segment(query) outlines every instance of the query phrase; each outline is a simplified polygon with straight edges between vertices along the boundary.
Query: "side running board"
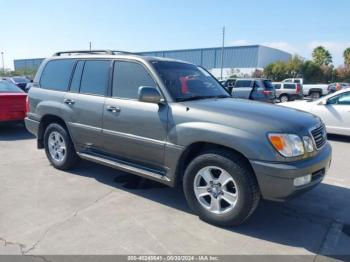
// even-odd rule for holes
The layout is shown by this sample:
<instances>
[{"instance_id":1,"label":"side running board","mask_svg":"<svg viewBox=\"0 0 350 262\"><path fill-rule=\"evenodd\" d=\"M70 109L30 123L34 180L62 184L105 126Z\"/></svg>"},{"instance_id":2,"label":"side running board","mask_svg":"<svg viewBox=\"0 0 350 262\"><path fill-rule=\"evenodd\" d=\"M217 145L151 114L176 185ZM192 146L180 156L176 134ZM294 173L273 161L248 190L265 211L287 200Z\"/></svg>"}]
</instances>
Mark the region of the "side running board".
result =
<instances>
[{"instance_id":1,"label":"side running board","mask_svg":"<svg viewBox=\"0 0 350 262\"><path fill-rule=\"evenodd\" d=\"M149 169L145 169L137 166L131 165L126 162L117 160L118 159L107 159L101 156L94 155L86 153L77 153L81 158L87 160L104 165L120 170L127 172L147 178L151 179L165 183L170 182L170 179L165 176L160 174L155 171Z\"/></svg>"}]
</instances>

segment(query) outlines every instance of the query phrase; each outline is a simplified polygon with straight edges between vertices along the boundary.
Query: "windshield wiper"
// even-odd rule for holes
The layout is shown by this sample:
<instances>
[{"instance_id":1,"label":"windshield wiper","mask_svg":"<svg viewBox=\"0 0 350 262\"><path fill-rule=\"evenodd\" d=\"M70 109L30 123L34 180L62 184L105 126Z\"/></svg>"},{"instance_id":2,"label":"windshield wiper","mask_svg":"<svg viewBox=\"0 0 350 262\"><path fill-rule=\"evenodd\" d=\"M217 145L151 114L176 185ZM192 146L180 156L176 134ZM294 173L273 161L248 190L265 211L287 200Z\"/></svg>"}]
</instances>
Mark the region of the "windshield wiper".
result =
<instances>
[{"instance_id":1,"label":"windshield wiper","mask_svg":"<svg viewBox=\"0 0 350 262\"><path fill-rule=\"evenodd\" d=\"M231 96L225 95L219 95L215 96L216 95L212 96L196 96L184 98L180 98L176 100L180 102L187 101L199 100L203 99L218 98L228 98Z\"/></svg>"}]
</instances>

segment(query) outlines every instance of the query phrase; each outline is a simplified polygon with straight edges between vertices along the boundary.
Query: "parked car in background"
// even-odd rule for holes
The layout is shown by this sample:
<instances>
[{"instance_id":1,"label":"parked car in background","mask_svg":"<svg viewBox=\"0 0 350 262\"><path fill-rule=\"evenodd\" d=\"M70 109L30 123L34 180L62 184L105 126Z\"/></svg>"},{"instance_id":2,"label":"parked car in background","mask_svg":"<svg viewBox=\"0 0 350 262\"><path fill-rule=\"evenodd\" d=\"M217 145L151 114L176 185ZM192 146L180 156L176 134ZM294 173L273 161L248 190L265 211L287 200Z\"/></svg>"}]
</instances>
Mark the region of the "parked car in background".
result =
<instances>
[{"instance_id":1,"label":"parked car in background","mask_svg":"<svg viewBox=\"0 0 350 262\"><path fill-rule=\"evenodd\" d=\"M247 99L259 101L263 102L274 103L276 98L275 88L270 80L264 79L253 79L244 78L242 79L237 79L232 89L232 97L237 98Z\"/></svg>"},{"instance_id":2,"label":"parked car in background","mask_svg":"<svg viewBox=\"0 0 350 262\"><path fill-rule=\"evenodd\" d=\"M335 92L338 91L348 88L350 88L350 84L348 83L333 83L328 86L328 91L330 94Z\"/></svg>"},{"instance_id":3,"label":"parked car in background","mask_svg":"<svg viewBox=\"0 0 350 262\"><path fill-rule=\"evenodd\" d=\"M350 136L350 89L343 89L345 90L338 91L327 96L314 101L298 101L280 104L283 106L294 108L308 112L309 112L318 116L322 119L326 126L327 132L333 134L345 135Z\"/></svg>"},{"instance_id":4,"label":"parked car in background","mask_svg":"<svg viewBox=\"0 0 350 262\"><path fill-rule=\"evenodd\" d=\"M285 102L294 100L299 99L303 99L303 94L302 85L298 83L278 82L274 82L273 84L275 88L276 92L276 98L280 100L281 102Z\"/></svg>"},{"instance_id":5,"label":"parked car in background","mask_svg":"<svg viewBox=\"0 0 350 262\"><path fill-rule=\"evenodd\" d=\"M27 96L25 92L11 82L4 80L0 80L0 123L8 122L12 122L23 121L26 115L27 108L26 105L26 100Z\"/></svg>"},{"instance_id":6,"label":"parked car in background","mask_svg":"<svg viewBox=\"0 0 350 262\"><path fill-rule=\"evenodd\" d=\"M90 54L86 51L82 54L69 56L62 52L56 54L42 63L34 80L34 85L29 92L30 111L25 121L27 129L37 136L37 148L44 148L49 161L56 169L69 170L81 158L160 182L173 187L182 184L186 199L191 209L205 221L223 226L240 224L254 212L261 198L282 201L312 188L323 180L330 165L331 147L325 136L316 146L311 141L324 130L321 120L311 114L264 103L256 103L242 99L232 99L228 92L206 70L190 63L164 58L149 57L120 52L116 54L107 50L105 55ZM268 80L251 80L262 90L271 92L273 85Z\"/></svg>"},{"instance_id":7,"label":"parked car in background","mask_svg":"<svg viewBox=\"0 0 350 262\"><path fill-rule=\"evenodd\" d=\"M28 77L22 76L16 76L12 77L8 77L7 80L11 82L20 88L24 91L26 91L26 87L29 82L30 84L30 79L26 78Z\"/></svg>"},{"instance_id":8,"label":"parked car in background","mask_svg":"<svg viewBox=\"0 0 350 262\"><path fill-rule=\"evenodd\" d=\"M225 80L221 80L220 82L225 89L231 93L233 88L236 81L236 79L230 79L232 78Z\"/></svg>"},{"instance_id":9,"label":"parked car in background","mask_svg":"<svg viewBox=\"0 0 350 262\"><path fill-rule=\"evenodd\" d=\"M297 83L302 85L303 91L304 96L309 96L313 99L317 99L321 97L329 94L328 87L328 85L326 84L304 84L304 82L303 78L289 78L282 81L284 83Z\"/></svg>"}]
</instances>

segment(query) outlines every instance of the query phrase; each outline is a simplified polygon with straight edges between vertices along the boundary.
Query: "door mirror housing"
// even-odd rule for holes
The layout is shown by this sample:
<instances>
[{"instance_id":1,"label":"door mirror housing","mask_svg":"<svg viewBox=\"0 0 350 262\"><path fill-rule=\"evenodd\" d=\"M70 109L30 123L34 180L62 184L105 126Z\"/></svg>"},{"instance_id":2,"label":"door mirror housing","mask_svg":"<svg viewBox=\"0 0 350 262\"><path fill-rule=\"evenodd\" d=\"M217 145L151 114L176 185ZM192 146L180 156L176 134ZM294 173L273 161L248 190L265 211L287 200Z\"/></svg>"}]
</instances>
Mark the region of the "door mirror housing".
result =
<instances>
[{"instance_id":1,"label":"door mirror housing","mask_svg":"<svg viewBox=\"0 0 350 262\"><path fill-rule=\"evenodd\" d=\"M328 103L329 102L325 99L321 101L320 101L318 105L327 105Z\"/></svg>"},{"instance_id":2,"label":"door mirror housing","mask_svg":"<svg viewBox=\"0 0 350 262\"><path fill-rule=\"evenodd\" d=\"M138 97L140 102L154 103L158 104L164 102L164 100L161 95L157 88L153 87L146 86L143 86L139 87Z\"/></svg>"}]
</instances>

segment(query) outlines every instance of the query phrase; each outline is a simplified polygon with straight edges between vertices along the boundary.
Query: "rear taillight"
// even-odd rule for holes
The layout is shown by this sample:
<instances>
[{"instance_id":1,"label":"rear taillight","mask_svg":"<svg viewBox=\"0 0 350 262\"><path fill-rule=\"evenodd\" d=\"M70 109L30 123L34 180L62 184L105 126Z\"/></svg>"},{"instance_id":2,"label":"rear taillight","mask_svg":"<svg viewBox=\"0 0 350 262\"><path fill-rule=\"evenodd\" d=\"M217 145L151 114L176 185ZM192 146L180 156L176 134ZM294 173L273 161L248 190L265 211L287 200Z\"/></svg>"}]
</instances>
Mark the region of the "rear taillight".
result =
<instances>
[{"instance_id":1,"label":"rear taillight","mask_svg":"<svg viewBox=\"0 0 350 262\"><path fill-rule=\"evenodd\" d=\"M273 94L273 92L268 90L264 90L260 92L263 94L265 95L263 96L269 96Z\"/></svg>"},{"instance_id":2,"label":"rear taillight","mask_svg":"<svg viewBox=\"0 0 350 262\"><path fill-rule=\"evenodd\" d=\"M299 93L301 92L301 86L302 85L298 84L296 86L296 92Z\"/></svg>"},{"instance_id":3,"label":"rear taillight","mask_svg":"<svg viewBox=\"0 0 350 262\"><path fill-rule=\"evenodd\" d=\"M26 100L26 113L28 113L30 109L29 104L29 98L27 95Z\"/></svg>"}]
</instances>

